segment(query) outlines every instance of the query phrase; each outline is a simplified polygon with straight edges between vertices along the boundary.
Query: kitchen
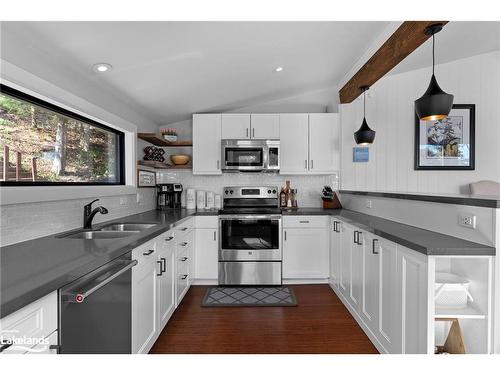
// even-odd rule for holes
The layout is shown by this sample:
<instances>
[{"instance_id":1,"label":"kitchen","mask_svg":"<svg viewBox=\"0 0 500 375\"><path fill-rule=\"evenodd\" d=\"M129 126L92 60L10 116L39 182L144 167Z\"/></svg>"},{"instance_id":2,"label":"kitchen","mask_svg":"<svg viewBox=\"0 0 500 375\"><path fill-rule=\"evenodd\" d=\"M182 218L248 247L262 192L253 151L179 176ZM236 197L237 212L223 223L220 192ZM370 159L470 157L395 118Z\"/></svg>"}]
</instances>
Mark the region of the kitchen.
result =
<instances>
[{"instance_id":1,"label":"kitchen","mask_svg":"<svg viewBox=\"0 0 500 375\"><path fill-rule=\"evenodd\" d=\"M74 354L416 354L430 363L449 354L500 354L500 289L495 258L500 236L500 130L496 125L500 99L500 21L323 21L297 22L45 21L1 21L0 60L1 232L0 247L0 362L10 354L44 354L62 361Z\"/></svg>"}]
</instances>

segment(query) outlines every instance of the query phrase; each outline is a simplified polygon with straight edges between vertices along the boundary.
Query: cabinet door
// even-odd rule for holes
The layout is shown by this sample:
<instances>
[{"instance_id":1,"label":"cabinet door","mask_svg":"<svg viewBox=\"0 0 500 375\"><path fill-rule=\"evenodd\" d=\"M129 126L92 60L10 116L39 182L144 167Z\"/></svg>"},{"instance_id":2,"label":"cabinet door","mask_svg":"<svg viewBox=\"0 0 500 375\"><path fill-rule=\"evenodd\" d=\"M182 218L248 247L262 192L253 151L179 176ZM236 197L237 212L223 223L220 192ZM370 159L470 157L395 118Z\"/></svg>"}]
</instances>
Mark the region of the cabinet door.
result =
<instances>
[{"instance_id":1,"label":"cabinet door","mask_svg":"<svg viewBox=\"0 0 500 375\"><path fill-rule=\"evenodd\" d=\"M280 174L305 174L308 170L308 114L280 114L280 170Z\"/></svg>"},{"instance_id":2,"label":"cabinet door","mask_svg":"<svg viewBox=\"0 0 500 375\"><path fill-rule=\"evenodd\" d=\"M204 174L206 175L221 174L221 114L193 114L193 174Z\"/></svg>"},{"instance_id":3,"label":"cabinet door","mask_svg":"<svg viewBox=\"0 0 500 375\"><path fill-rule=\"evenodd\" d=\"M328 278L329 253L328 232L328 228L321 228L299 229L295 228L293 229L284 229L283 254L283 278L296 279L302 278L306 279L321 278Z\"/></svg>"},{"instance_id":4,"label":"cabinet door","mask_svg":"<svg viewBox=\"0 0 500 375\"><path fill-rule=\"evenodd\" d=\"M350 288L351 276L351 248L353 240L353 228L342 222L340 222L339 227L340 232L339 234L341 238L340 241L340 262L341 266L340 273L339 288L341 293L348 302L350 298L349 296L351 287Z\"/></svg>"},{"instance_id":5,"label":"cabinet door","mask_svg":"<svg viewBox=\"0 0 500 375\"><path fill-rule=\"evenodd\" d=\"M379 259L379 313L380 313L377 331L377 335L380 342L389 353L401 353L401 310L400 285L398 267L398 259L397 244L383 239L379 239L378 255Z\"/></svg>"},{"instance_id":6,"label":"cabinet door","mask_svg":"<svg viewBox=\"0 0 500 375\"><path fill-rule=\"evenodd\" d=\"M250 114L222 114L222 139L250 139Z\"/></svg>"},{"instance_id":7,"label":"cabinet door","mask_svg":"<svg viewBox=\"0 0 500 375\"><path fill-rule=\"evenodd\" d=\"M350 274L351 278L350 285L350 302L352 306L359 312L361 310L362 298L363 265L363 252L364 246L363 233L355 228L352 231L351 258L351 267Z\"/></svg>"},{"instance_id":8,"label":"cabinet door","mask_svg":"<svg viewBox=\"0 0 500 375\"><path fill-rule=\"evenodd\" d=\"M216 280L218 277L218 237L216 228L206 229L196 229L195 265L194 278L197 279L209 279Z\"/></svg>"},{"instance_id":9,"label":"cabinet door","mask_svg":"<svg viewBox=\"0 0 500 375\"><path fill-rule=\"evenodd\" d=\"M380 275L379 270L379 265L380 243L379 238L365 232L363 237L364 241L363 274L363 278L362 282L363 290L361 314L362 318L371 330L373 334L376 334L378 325L379 309L379 279Z\"/></svg>"},{"instance_id":10,"label":"cabinet door","mask_svg":"<svg viewBox=\"0 0 500 375\"><path fill-rule=\"evenodd\" d=\"M339 137L338 114L326 113L319 113L315 114L309 114L309 169L310 173L319 174L331 173L339 170L340 147L339 142Z\"/></svg>"},{"instance_id":11,"label":"cabinet door","mask_svg":"<svg viewBox=\"0 0 500 375\"><path fill-rule=\"evenodd\" d=\"M146 353L153 344L157 334L157 292L156 288L157 282L157 271L156 262L148 262L141 266L137 266L132 269L132 353Z\"/></svg>"},{"instance_id":12,"label":"cabinet door","mask_svg":"<svg viewBox=\"0 0 500 375\"><path fill-rule=\"evenodd\" d=\"M251 138L256 139L280 139L280 127L279 114L251 114Z\"/></svg>"},{"instance_id":13,"label":"cabinet door","mask_svg":"<svg viewBox=\"0 0 500 375\"><path fill-rule=\"evenodd\" d=\"M168 321L175 308L174 272L174 267L173 246L164 244L159 252L157 264L157 291L158 295L157 299L158 303L158 308L159 330L161 331Z\"/></svg>"},{"instance_id":14,"label":"cabinet door","mask_svg":"<svg viewBox=\"0 0 500 375\"><path fill-rule=\"evenodd\" d=\"M334 288L338 289L340 280L341 268L341 235L339 227L341 224L338 220L334 219L332 221L330 233L330 283Z\"/></svg>"},{"instance_id":15,"label":"cabinet door","mask_svg":"<svg viewBox=\"0 0 500 375\"><path fill-rule=\"evenodd\" d=\"M398 245L398 264L400 268L401 301L402 307L401 313L402 319L403 337L401 353L406 354L422 354L427 353L426 341L427 335L427 280L428 276L427 269L427 257L424 255Z\"/></svg>"}]
</instances>

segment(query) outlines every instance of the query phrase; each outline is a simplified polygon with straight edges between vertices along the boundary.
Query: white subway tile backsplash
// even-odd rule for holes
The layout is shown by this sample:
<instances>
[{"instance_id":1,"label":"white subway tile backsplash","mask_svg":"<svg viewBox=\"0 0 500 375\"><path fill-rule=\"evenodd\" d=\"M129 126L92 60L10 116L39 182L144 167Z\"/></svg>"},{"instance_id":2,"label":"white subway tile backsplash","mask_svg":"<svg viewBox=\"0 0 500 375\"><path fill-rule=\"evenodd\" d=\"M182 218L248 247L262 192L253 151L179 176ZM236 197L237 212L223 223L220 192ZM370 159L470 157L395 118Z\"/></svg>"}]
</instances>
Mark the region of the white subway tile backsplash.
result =
<instances>
[{"instance_id":1,"label":"white subway tile backsplash","mask_svg":"<svg viewBox=\"0 0 500 375\"><path fill-rule=\"evenodd\" d=\"M0 207L0 246L4 246L73 229L82 227L83 213L83 206L94 199L79 199L34 203L6 205ZM100 201L95 203L107 208L109 213L105 215L95 215L94 224L153 209L156 205L154 188L138 189L137 194L141 196L139 204L136 194L99 197Z\"/></svg>"}]
</instances>

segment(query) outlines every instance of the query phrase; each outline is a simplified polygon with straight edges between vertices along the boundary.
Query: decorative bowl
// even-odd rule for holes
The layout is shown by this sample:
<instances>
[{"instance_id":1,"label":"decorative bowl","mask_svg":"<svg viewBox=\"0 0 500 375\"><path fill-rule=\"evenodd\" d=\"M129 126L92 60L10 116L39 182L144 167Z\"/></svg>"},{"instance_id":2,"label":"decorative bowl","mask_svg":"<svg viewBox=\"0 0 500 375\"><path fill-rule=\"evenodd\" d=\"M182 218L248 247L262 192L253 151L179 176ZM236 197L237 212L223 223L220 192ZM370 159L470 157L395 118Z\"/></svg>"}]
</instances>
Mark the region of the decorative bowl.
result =
<instances>
[{"instance_id":1,"label":"decorative bowl","mask_svg":"<svg viewBox=\"0 0 500 375\"><path fill-rule=\"evenodd\" d=\"M183 165L187 164L190 160L190 156L189 155L179 154L177 155L171 155L170 158L172 162L176 165Z\"/></svg>"},{"instance_id":2,"label":"decorative bowl","mask_svg":"<svg viewBox=\"0 0 500 375\"><path fill-rule=\"evenodd\" d=\"M177 135L170 135L164 134L163 137L166 141L173 142L177 141Z\"/></svg>"}]
</instances>

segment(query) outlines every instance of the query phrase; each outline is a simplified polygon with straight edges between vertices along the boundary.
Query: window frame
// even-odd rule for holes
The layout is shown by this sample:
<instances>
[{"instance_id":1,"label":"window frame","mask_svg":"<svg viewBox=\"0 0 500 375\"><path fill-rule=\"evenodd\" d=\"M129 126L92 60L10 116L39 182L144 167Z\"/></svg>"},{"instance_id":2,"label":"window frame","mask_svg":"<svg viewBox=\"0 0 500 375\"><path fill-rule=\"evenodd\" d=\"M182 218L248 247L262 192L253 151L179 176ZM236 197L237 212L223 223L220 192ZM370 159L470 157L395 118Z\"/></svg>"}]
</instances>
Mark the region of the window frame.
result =
<instances>
[{"instance_id":1,"label":"window frame","mask_svg":"<svg viewBox=\"0 0 500 375\"><path fill-rule=\"evenodd\" d=\"M126 185L125 177L125 133L121 131L105 125L99 122L48 102L8 86L0 82L0 93L4 93L15 98L38 106L56 113L110 132L116 134L118 138L116 143L118 147L117 156L118 169L117 167L118 178L116 182L65 182L43 181L16 181L12 180L6 181L0 181L0 186L18 187L21 186L121 186Z\"/></svg>"}]
</instances>

